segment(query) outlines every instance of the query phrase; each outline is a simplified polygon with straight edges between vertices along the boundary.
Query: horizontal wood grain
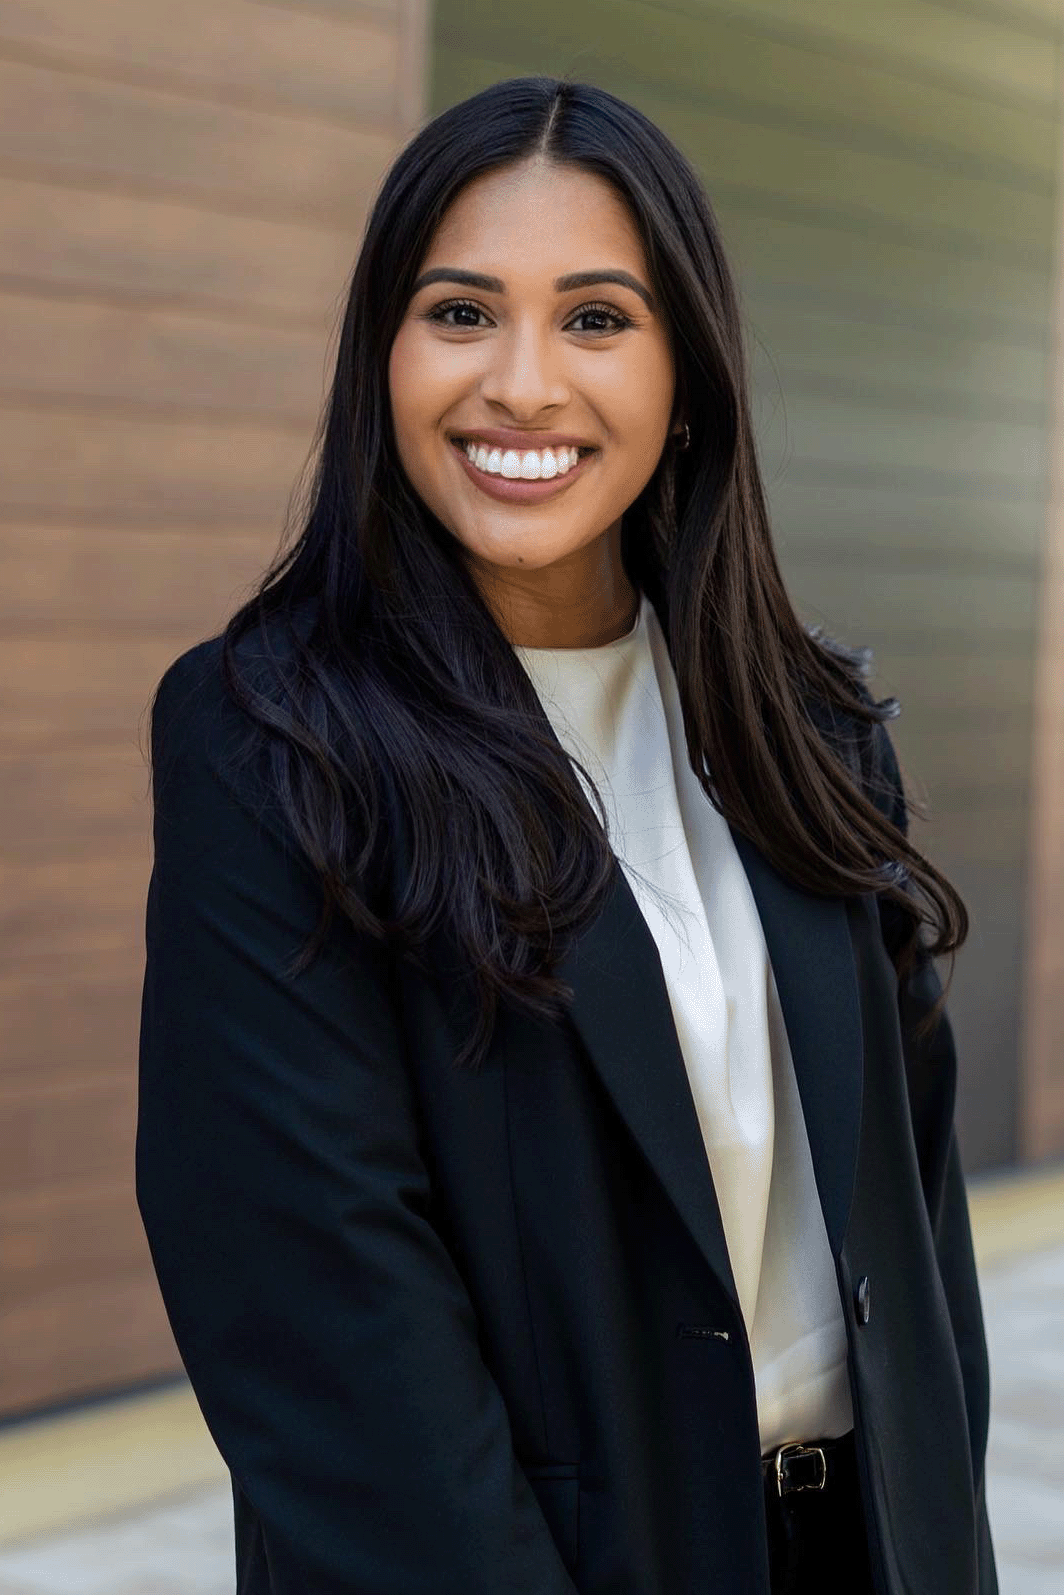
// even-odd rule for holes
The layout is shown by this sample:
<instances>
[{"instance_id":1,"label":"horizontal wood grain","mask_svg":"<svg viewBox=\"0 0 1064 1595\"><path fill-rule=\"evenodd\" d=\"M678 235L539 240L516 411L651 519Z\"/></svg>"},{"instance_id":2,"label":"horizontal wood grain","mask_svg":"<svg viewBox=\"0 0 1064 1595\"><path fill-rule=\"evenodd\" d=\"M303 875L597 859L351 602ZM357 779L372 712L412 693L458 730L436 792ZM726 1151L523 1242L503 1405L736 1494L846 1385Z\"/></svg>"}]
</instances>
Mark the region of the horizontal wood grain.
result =
<instances>
[{"instance_id":1,"label":"horizontal wood grain","mask_svg":"<svg viewBox=\"0 0 1064 1595\"><path fill-rule=\"evenodd\" d=\"M401 20L404 13L409 9L410 0L250 0L257 7L273 10L295 10L301 12L311 12L316 15L351 20L369 17L395 17ZM1039 0L1025 0L1025 3L1036 4Z\"/></svg>"},{"instance_id":2,"label":"horizontal wood grain","mask_svg":"<svg viewBox=\"0 0 1064 1595\"><path fill-rule=\"evenodd\" d=\"M130 1171L129 1179L60 1187L51 1185L9 1194L0 1200L0 1270L5 1280L5 1312L58 1286L89 1282L101 1275L113 1275L145 1266L147 1249Z\"/></svg>"},{"instance_id":3,"label":"horizontal wood grain","mask_svg":"<svg viewBox=\"0 0 1064 1595\"><path fill-rule=\"evenodd\" d=\"M71 632L109 637L185 632L192 638L223 625L278 550L279 537L274 527L257 534L224 527L148 528L83 525L14 524L0 525L0 635L48 638Z\"/></svg>"},{"instance_id":4,"label":"horizontal wood grain","mask_svg":"<svg viewBox=\"0 0 1064 1595\"><path fill-rule=\"evenodd\" d=\"M398 149L396 131L370 120L357 129L116 82L0 58L0 145L4 172L38 178L48 175L130 193L162 194L268 218L343 225L348 218L364 214L374 188Z\"/></svg>"},{"instance_id":5,"label":"horizontal wood grain","mask_svg":"<svg viewBox=\"0 0 1064 1595\"><path fill-rule=\"evenodd\" d=\"M31 1415L35 1408L124 1388L181 1368L153 1272L146 1262L137 1268L56 1287L0 1315L0 1416Z\"/></svg>"},{"instance_id":6,"label":"horizontal wood grain","mask_svg":"<svg viewBox=\"0 0 1064 1595\"><path fill-rule=\"evenodd\" d=\"M83 947L92 944L139 958L143 942L143 909L150 864L148 837L144 837L113 857L86 854L76 859L0 860L0 936L10 968L17 970L23 960L30 964L46 958L57 968L64 954L74 955Z\"/></svg>"},{"instance_id":7,"label":"horizontal wood grain","mask_svg":"<svg viewBox=\"0 0 1064 1595\"><path fill-rule=\"evenodd\" d=\"M91 6L71 4L69 0L0 0L0 47L31 49L38 60L108 75L130 74L145 82L181 91L342 120L390 122L396 115L396 88L400 71L398 14L394 8L358 11L346 17L230 0L221 6L208 0L156 0L149 9L135 0L94 0Z\"/></svg>"},{"instance_id":8,"label":"horizontal wood grain","mask_svg":"<svg viewBox=\"0 0 1064 1595\"><path fill-rule=\"evenodd\" d=\"M199 633L188 629L177 635L160 631L138 636L107 635L99 630L91 637L70 633L44 638L0 636L0 714L8 741L27 757L49 749L91 745L105 739L133 751L146 749L150 701L161 675L171 661L209 632L206 626Z\"/></svg>"},{"instance_id":9,"label":"horizontal wood grain","mask_svg":"<svg viewBox=\"0 0 1064 1595\"><path fill-rule=\"evenodd\" d=\"M0 1093L0 1199L47 1190L58 1191L92 1181L101 1182L114 1178L118 1170L131 1167L135 1132L136 1077L132 1059L120 1074L98 1080L90 1073L91 1063L87 1060L85 1077L75 1081L43 1082L17 1090L8 1082Z\"/></svg>"},{"instance_id":10,"label":"horizontal wood grain","mask_svg":"<svg viewBox=\"0 0 1064 1595\"><path fill-rule=\"evenodd\" d=\"M0 327L6 354L0 374L0 713L5 733L0 766L0 1290L0 1418L134 1384L180 1369L136 1206L133 1177L146 898L151 871L150 705L159 678L176 656L220 629L274 555L309 460L349 273L375 184L423 111L426 9L420 0L347 0L335 7L236 0L166 0L148 9L129 0L0 0Z\"/></svg>"},{"instance_id":11,"label":"horizontal wood grain","mask_svg":"<svg viewBox=\"0 0 1064 1595\"><path fill-rule=\"evenodd\" d=\"M220 313L143 307L133 303L96 303L62 299L32 291L4 292L0 287L0 323L5 329L5 359L0 378L0 392L9 406L88 402L95 407L128 407L167 421L216 415L246 421L258 418L304 434L313 426L327 389L326 337L322 329L253 326Z\"/></svg>"},{"instance_id":12,"label":"horizontal wood grain","mask_svg":"<svg viewBox=\"0 0 1064 1595\"><path fill-rule=\"evenodd\" d=\"M31 759L6 747L0 754L0 857L25 860L76 860L88 853L116 856L128 847L140 848L146 821L150 818L147 792L149 772L138 752L121 743L100 742L89 746L77 746L36 753Z\"/></svg>"},{"instance_id":13,"label":"horizontal wood grain","mask_svg":"<svg viewBox=\"0 0 1064 1595\"><path fill-rule=\"evenodd\" d=\"M25 291L93 295L118 303L190 307L223 312L229 319L256 325L282 322L326 333L354 255L358 216L354 212L332 228L292 221L267 220L198 206L195 200L103 191L68 181L8 177L0 173L0 279Z\"/></svg>"},{"instance_id":14,"label":"horizontal wood grain","mask_svg":"<svg viewBox=\"0 0 1064 1595\"><path fill-rule=\"evenodd\" d=\"M125 1078L136 1065L144 960L143 946L114 952L108 962L87 956L84 946L76 950L61 969L55 962L51 968L28 967L15 946L7 946L4 969L0 975L0 1032L5 1037L0 1057L0 1094L48 1085L73 1085L83 1078L87 1068Z\"/></svg>"},{"instance_id":15,"label":"horizontal wood grain","mask_svg":"<svg viewBox=\"0 0 1064 1595\"><path fill-rule=\"evenodd\" d=\"M311 453L313 427L293 429L262 421L161 419L103 413L88 404L41 412L0 405L6 467L0 485L0 508L7 516L32 514L37 508L57 513L87 509L120 525L151 518L178 524L199 523L221 527L233 520L246 531L250 522L280 533L288 500ZM53 470L55 460L63 461L62 472Z\"/></svg>"}]
</instances>

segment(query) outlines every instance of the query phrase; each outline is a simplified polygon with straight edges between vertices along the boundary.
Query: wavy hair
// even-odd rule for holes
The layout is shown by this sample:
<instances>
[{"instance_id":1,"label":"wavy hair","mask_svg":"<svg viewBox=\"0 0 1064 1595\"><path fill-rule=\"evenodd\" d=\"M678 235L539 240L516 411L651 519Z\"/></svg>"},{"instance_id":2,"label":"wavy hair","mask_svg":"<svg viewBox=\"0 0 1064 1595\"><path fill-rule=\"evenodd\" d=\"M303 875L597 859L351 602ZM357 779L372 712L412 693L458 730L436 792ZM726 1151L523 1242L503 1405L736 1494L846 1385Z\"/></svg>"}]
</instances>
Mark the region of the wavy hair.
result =
<instances>
[{"instance_id":1,"label":"wavy hair","mask_svg":"<svg viewBox=\"0 0 1064 1595\"><path fill-rule=\"evenodd\" d=\"M968 916L960 895L909 841L898 767L884 722L900 712L896 697L875 701L866 684L872 657L801 623L786 592L775 554L754 442L740 306L711 206L694 168L661 130L635 107L596 86L537 74L500 81L431 119L403 148L378 189L349 285L329 395L314 438L313 466L277 555L222 633L223 678L251 725L249 748L263 756L274 798L323 888L323 917L294 969L314 958L335 912L421 964L420 947L442 921L476 985L475 1022L454 1063L477 1068L485 1058L500 997L550 1019L565 1011L572 990L551 971L565 941L600 912L616 871L600 801L595 815L519 661L469 573L462 546L415 495L398 461L387 386L388 356L435 228L461 189L480 174L537 156L595 173L615 186L636 224L674 348L678 413L689 419L690 448L666 447L652 477L622 518L622 559L631 581L653 601L680 689L689 758L712 804L790 880L820 895L876 894L899 982L919 958L956 950L967 936ZM411 870L386 896L371 887L372 861L386 861L392 823L406 827ZM262 644L253 664L238 644L248 635Z\"/></svg>"}]
</instances>

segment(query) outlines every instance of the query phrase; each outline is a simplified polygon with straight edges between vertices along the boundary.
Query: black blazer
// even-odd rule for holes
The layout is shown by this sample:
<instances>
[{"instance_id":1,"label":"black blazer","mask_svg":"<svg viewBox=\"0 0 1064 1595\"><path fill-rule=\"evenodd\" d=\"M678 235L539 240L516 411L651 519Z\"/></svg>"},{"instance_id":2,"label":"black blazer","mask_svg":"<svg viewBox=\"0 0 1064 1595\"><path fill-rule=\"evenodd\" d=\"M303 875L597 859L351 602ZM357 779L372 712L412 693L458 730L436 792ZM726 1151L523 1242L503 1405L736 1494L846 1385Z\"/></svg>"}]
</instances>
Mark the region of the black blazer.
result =
<instances>
[{"instance_id":1,"label":"black blazer","mask_svg":"<svg viewBox=\"0 0 1064 1595\"><path fill-rule=\"evenodd\" d=\"M224 763L243 722L223 691L218 637L189 649L164 673L153 717L155 855L147 902L136 1164L137 1198L172 1330L207 1425L232 1475L239 1595L770 1595L753 1369L709 1168L653 940L620 869L606 909L569 950L560 971L576 990L573 1017L554 1027L502 1008L490 1055L478 1075L451 1066L471 1000L452 951L436 938L429 978L340 923L319 960L293 980L283 970L319 919L318 885L253 774L227 775ZM983 1487L989 1406L987 1352L954 1119L956 1055L948 1019L920 1046L911 1029L941 989L930 959L899 993L875 896L823 899L790 885L743 835L733 832L763 923L788 1031L847 1328L860 1479L878 1595L997 1595ZM870 739L897 819L905 819L891 740L882 728ZM394 877L404 872L406 833L395 815Z\"/></svg>"}]
</instances>

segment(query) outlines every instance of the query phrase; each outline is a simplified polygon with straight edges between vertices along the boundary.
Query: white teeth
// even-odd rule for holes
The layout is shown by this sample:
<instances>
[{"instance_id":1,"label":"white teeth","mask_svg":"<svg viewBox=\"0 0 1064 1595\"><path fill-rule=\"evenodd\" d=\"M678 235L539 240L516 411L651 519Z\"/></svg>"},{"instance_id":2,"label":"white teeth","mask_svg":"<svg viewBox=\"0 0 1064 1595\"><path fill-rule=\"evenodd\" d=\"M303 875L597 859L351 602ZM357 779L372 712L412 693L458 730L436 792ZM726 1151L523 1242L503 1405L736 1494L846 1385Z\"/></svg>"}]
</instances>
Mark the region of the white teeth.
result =
<instances>
[{"instance_id":1,"label":"white teeth","mask_svg":"<svg viewBox=\"0 0 1064 1595\"><path fill-rule=\"evenodd\" d=\"M469 441L464 446L467 456L477 469L493 475L500 475L508 479L540 480L567 474L580 458L576 447L564 446L537 451L531 450L520 453L516 450L502 450L497 447L492 448Z\"/></svg>"}]
</instances>

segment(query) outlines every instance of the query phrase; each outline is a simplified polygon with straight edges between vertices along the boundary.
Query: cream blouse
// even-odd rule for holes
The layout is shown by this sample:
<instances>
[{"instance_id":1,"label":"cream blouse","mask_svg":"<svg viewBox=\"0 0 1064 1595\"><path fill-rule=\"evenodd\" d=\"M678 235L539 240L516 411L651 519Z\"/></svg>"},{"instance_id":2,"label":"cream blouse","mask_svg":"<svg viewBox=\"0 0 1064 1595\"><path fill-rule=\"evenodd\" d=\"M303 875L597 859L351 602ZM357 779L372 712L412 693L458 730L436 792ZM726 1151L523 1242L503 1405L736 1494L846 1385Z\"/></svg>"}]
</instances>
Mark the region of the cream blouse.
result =
<instances>
[{"instance_id":1,"label":"cream blouse","mask_svg":"<svg viewBox=\"0 0 1064 1595\"><path fill-rule=\"evenodd\" d=\"M645 593L632 631L600 647L568 649L514 647L564 748L586 764L607 807L610 841L658 948L671 1007L713 1178L754 1364L762 1453L789 1440L838 1436L853 1427L844 1318L779 999L756 904L727 823L712 806L688 763L677 684L654 607Z\"/></svg>"}]
</instances>

